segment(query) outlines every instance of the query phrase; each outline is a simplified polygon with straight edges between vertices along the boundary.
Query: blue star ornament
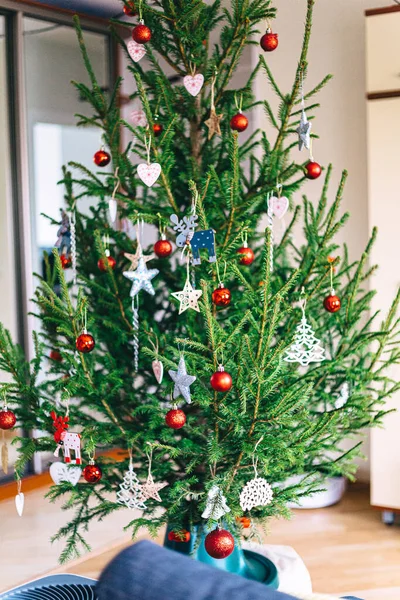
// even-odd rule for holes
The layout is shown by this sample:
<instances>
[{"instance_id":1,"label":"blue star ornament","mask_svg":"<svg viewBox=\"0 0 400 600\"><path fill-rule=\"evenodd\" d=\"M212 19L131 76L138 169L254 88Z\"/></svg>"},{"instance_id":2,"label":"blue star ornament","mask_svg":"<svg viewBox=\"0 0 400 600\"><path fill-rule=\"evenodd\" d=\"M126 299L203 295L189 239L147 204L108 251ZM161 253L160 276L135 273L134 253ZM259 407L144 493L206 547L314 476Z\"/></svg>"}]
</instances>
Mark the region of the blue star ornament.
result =
<instances>
[{"instance_id":1,"label":"blue star ornament","mask_svg":"<svg viewBox=\"0 0 400 600\"><path fill-rule=\"evenodd\" d=\"M187 374L187 371L184 357L181 356L178 367L178 371L169 370L168 372L175 385L174 386L173 398L175 399L182 396L189 405L191 401L190 385L196 380L196 376L191 376Z\"/></svg>"},{"instance_id":2,"label":"blue star ornament","mask_svg":"<svg viewBox=\"0 0 400 600\"><path fill-rule=\"evenodd\" d=\"M132 286L131 290L130 295L133 299L142 289L151 295L155 295L155 291L151 282L152 279L159 273L159 269L148 269L146 265L144 257L143 256L138 259L138 268L134 271L126 271L122 274L132 282Z\"/></svg>"}]
</instances>

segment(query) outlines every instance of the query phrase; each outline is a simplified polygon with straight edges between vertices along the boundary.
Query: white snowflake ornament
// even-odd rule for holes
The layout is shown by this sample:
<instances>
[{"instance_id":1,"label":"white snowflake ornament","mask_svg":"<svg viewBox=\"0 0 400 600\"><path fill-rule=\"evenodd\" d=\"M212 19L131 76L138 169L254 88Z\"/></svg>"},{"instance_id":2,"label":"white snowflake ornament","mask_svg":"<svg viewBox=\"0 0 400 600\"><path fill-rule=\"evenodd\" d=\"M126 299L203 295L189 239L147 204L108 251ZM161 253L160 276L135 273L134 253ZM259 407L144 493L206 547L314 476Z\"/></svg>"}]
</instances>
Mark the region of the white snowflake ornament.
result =
<instances>
[{"instance_id":1,"label":"white snowflake ornament","mask_svg":"<svg viewBox=\"0 0 400 600\"><path fill-rule=\"evenodd\" d=\"M240 495L240 504L243 511L249 511L253 508L258 507L265 506L271 503L273 498L273 490L270 484L262 477L257 477L246 483Z\"/></svg>"}]
</instances>

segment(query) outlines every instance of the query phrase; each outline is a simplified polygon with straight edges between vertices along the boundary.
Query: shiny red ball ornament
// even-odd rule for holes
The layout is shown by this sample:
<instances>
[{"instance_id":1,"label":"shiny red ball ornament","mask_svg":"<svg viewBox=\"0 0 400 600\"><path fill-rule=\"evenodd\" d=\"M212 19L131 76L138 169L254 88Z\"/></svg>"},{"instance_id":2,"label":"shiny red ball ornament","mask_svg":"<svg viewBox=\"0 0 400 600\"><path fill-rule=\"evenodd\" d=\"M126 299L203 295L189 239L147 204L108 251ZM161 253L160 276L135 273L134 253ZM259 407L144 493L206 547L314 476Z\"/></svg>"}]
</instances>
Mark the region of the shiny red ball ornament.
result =
<instances>
[{"instance_id":1,"label":"shiny red ball ornament","mask_svg":"<svg viewBox=\"0 0 400 600\"><path fill-rule=\"evenodd\" d=\"M89 483L93 484L97 483L101 480L102 476L102 471L100 467L93 462L95 461L90 461L90 463L84 468L82 473L85 480Z\"/></svg>"},{"instance_id":2,"label":"shiny red ball ornament","mask_svg":"<svg viewBox=\"0 0 400 600\"><path fill-rule=\"evenodd\" d=\"M49 357L50 359L61 363L63 359L61 353L57 350L52 349L49 355Z\"/></svg>"},{"instance_id":3,"label":"shiny red ball ornament","mask_svg":"<svg viewBox=\"0 0 400 600\"><path fill-rule=\"evenodd\" d=\"M339 297L333 293L331 295L327 296L324 300L323 304L325 309L329 312L331 313L335 313L339 311L341 307L341 301Z\"/></svg>"},{"instance_id":4,"label":"shiny red ball ornament","mask_svg":"<svg viewBox=\"0 0 400 600\"><path fill-rule=\"evenodd\" d=\"M232 378L230 374L225 371L223 366L219 364L218 370L211 376L210 381L211 387L216 391L225 393L229 391L232 387Z\"/></svg>"},{"instance_id":5,"label":"shiny red ball ornament","mask_svg":"<svg viewBox=\"0 0 400 600\"><path fill-rule=\"evenodd\" d=\"M260 44L263 50L269 52L273 51L277 48L279 43L278 38L278 34L272 32L272 31L269 27L266 32L262 37L260 41Z\"/></svg>"},{"instance_id":6,"label":"shiny red ball ornament","mask_svg":"<svg viewBox=\"0 0 400 600\"><path fill-rule=\"evenodd\" d=\"M139 44L144 44L148 43L151 39L152 35L150 28L145 25L142 23L133 28L132 35L134 41Z\"/></svg>"},{"instance_id":7,"label":"shiny red ball ornament","mask_svg":"<svg viewBox=\"0 0 400 600\"><path fill-rule=\"evenodd\" d=\"M189 531L182 529L184 530L176 531L170 531L168 534L168 540L174 542L182 543L186 543L190 541L191 537L191 535Z\"/></svg>"},{"instance_id":8,"label":"shiny red ball ornament","mask_svg":"<svg viewBox=\"0 0 400 600\"><path fill-rule=\"evenodd\" d=\"M111 157L109 153L104 150L100 150L94 154L94 163L99 167L105 167L110 163L111 159Z\"/></svg>"},{"instance_id":9,"label":"shiny red ball ornament","mask_svg":"<svg viewBox=\"0 0 400 600\"><path fill-rule=\"evenodd\" d=\"M231 129L235 131L242 132L246 130L248 126L249 122L246 116L241 112L240 112L235 115L231 118L230 125Z\"/></svg>"},{"instance_id":10,"label":"shiny red ball ornament","mask_svg":"<svg viewBox=\"0 0 400 600\"><path fill-rule=\"evenodd\" d=\"M208 534L205 539L205 548L208 554L212 557L216 559L222 559L226 558L233 552L235 544L234 543L234 539L232 535L229 531L222 529L218 528Z\"/></svg>"},{"instance_id":11,"label":"shiny red ball ornament","mask_svg":"<svg viewBox=\"0 0 400 600\"><path fill-rule=\"evenodd\" d=\"M134 3L131 1L130 1L125 4L124 3L123 10L124 14L128 16L135 16L136 14L136 9Z\"/></svg>"},{"instance_id":12,"label":"shiny red ball ornament","mask_svg":"<svg viewBox=\"0 0 400 600\"><path fill-rule=\"evenodd\" d=\"M322 169L318 162L313 161L309 161L305 167L304 171L307 178L312 180L316 179L320 176L322 172Z\"/></svg>"},{"instance_id":13,"label":"shiny red ball ornament","mask_svg":"<svg viewBox=\"0 0 400 600\"><path fill-rule=\"evenodd\" d=\"M88 334L86 330L84 330L78 337L76 341L76 348L79 352L86 353L84 354L89 353L94 349L95 345L95 341L92 335Z\"/></svg>"},{"instance_id":14,"label":"shiny red ball ornament","mask_svg":"<svg viewBox=\"0 0 400 600\"><path fill-rule=\"evenodd\" d=\"M244 245L244 246L240 248L237 252L242 255L241 259L240 260L240 264L248 266L252 264L253 263L255 259L255 255L252 249L247 246L247 244Z\"/></svg>"},{"instance_id":15,"label":"shiny red ball ornament","mask_svg":"<svg viewBox=\"0 0 400 600\"><path fill-rule=\"evenodd\" d=\"M4 407L0 412L0 429L4 430L8 430L13 428L15 426L16 422L16 417L14 413L6 407Z\"/></svg>"},{"instance_id":16,"label":"shiny red ball ornament","mask_svg":"<svg viewBox=\"0 0 400 600\"><path fill-rule=\"evenodd\" d=\"M114 269L116 265L116 261L113 257L109 256L104 258L100 258L97 264L100 271L105 272L107 271L107 263L112 270Z\"/></svg>"},{"instance_id":17,"label":"shiny red ball ornament","mask_svg":"<svg viewBox=\"0 0 400 600\"><path fill-rule=\"evenodd\" d=\"M174 408L170 410L165 417L165 421L168 427L177 430L181 428L185 425L186 421L186 416L183 410Z\"/></svg>"},{"instance_id":18,"label":"shiny red ball ornament","mask_svg":"<svg viewBox=\"0 0 400 600\"><path fill-rule=\"evenodd\" d=\"M157 122L153 124L153 132L155 137L159 137L162 133L163 131L163 127L159 122L158 124Z\"/></svg>"},{"instance_id":19,"label":"shiny red ball ornament","mask_svg":"<svg viewBox=\"0 0 400 600\"><path fill-rule=\"evenodd\" d=\"M171 242L164 237L166 236L162 236L161 239L156 242L153 248L154 252L157 256L159 258L165 258L171 255L173 248Z\"/></svg>"},{"instance_id":20,"label":"shiny red ball ornament","mask_svg":"<svg viewBox=\"0 0 400 600\"><path fill-rule=\"evenodd\" d=\"M230 290L221 283L218 288L213 291L212 296L212 300L215 305L224 307L229 305L231 301L231 294Z\"/></svg>"},{"instance_id":21,"label":"shiny red ball ornament","mask_svg":"<svg viewBox=\"0 0 400 600\"><path fill-rule=\"evenodd\" d=\"M62 267L64 270L70 268L72 263L71 257L66 256L68 255L62 254L60 255L60 259Z\"/></svg>"}]
</instances>

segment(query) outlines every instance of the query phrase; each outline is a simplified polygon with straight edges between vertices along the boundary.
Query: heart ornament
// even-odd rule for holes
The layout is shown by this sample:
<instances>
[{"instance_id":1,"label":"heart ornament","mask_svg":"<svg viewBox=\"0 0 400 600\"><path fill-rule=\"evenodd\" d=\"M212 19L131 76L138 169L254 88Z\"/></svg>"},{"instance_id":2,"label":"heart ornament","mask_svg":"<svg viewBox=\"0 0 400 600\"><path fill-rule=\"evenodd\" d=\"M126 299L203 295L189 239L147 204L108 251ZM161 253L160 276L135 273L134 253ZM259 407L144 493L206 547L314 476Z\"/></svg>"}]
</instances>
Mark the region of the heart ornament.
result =
<instances>
[{"instance_id":1,"label":"heart ornament","mask_svg":"<svg viewBox=\"0 0 400 600\"><path fill-rule=\"evenodd\" d=\"M186 75L183 80L186 90L194 97L198 95L202 88L204 83L204 76L201 74L194 75Z\"/></svg>"},{"instance_id":2,"label":"heart ornament","mask_svg":"<svg viewBox=\"0 0 400 600\"><path fill-rule=\"evenodd\" d=\"M269 201L269 208L273 215L277 217L278 219L282 219L285 215L289 207L289 202L288 198L284 196L280 197L272 196Z\"/></svg>"},{"instance_id":3,"label":"heart ornament","mask_svg":"<svg viewBox=\"0 0 400 600\"><path fill-rule=\"evenodd\" d=\"M67 482L72 484L74 486L77 484L81 476L82 470L79 466L69 466L61 462L53 462L50 467L50 475L54 483L57 485L63 482Z\"/></svg>"},{"instance_id":4,"label":"heart ornament","mask_svg":"<svg viewBox=\"0 0 400 600\"><path fill-rule=\"evenodd\" d=\"M137 126L146 127L148 123L147 120L145 113L141 110L136 110L131 112L131 121L134 126Z\"/></svg>"},{"instance_id":5,"label":"heart ornament","mask_svg":"<svg viewBox=\"0 0 400 600\"><path fill-rule=\"evenodd\" d=\"M152 369L155 377L158 383L161 384L163 379L163 375L164 369L163 365L161 361L157 359L152 362Z\"/></svg>"},{"instance_id":6,"label":"heart ornament","mask_svg":"<svg viewBox=\"0 0 400 600\"><path fill-rule=\"evenodd\" d=\"M19 492L15 497L15 504L18 515L21 517L23 513L24 507L24 494L21 492Z\"/></svg>"},{"instance_id":7,"label":"heart ornament","mask_svg":"<svg viewBox=\"0 0 400 600\"><path fill-rule=\"evenodd\" d=\"M146 50L143 44L139 44L137 43L133 40L132 40L128 42L127 46L128 52L130 56L134 62L139 62L143 57L146 53Z\"/></svg>"},{"instance_id":8,"label":"heart ornament","mask_svg":"<svg viewBox=\"0 0 400 600\"><path fill-rule=\"evenodd\" d=\"M154 163L146 164L148 163L139 164L137 169L138 175L144 184L150 187L156 182L159 177L161 173L161 165L158 163Z\"/></svg>"}]
</instances>

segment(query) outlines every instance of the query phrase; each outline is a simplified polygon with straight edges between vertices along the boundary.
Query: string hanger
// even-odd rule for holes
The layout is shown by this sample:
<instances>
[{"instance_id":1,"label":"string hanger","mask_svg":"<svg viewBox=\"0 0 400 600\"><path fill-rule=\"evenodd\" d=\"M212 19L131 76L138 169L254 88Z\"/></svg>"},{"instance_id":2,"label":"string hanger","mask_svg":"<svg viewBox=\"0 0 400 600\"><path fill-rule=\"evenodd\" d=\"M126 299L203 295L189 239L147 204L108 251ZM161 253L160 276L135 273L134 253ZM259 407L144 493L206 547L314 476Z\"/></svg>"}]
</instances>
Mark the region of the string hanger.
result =
<instances>
[{"instance_id":1,"label":"string hanger","mask_svg":"<svg viewBox=\"0 0 400 600\"><path fill-rule=\"evenodd\" d=\"M114 188L112 194L112 198L114 201L117 192L121 184L121 182L119 176L119 167L117 167L114 174L114 179L116 180Z\"/></svg>"},{"instance_id":2,"label":"string hanger","mask_svg":"<svg viewBox=\"0 0 400 600\"><path fill-rule=\"evenodd\" d=\"M243 110L243 94L240 94L239 99L236 91L235 93L235 105L237 110L239 114L242 114Z\"/></svg>"},{"instance_id":3,"label":"string hanger","mask_svg":"<svg viewBox=\"0 0 400 600\"><path fill-rule=\"evenodd\" d=\"M150 155L151 149L152 137L150 133L148 135L146 134L144 139L144 143L147 155L147 164L150 165Z\"/></svg>"},{"instance_id":4,"label":"string hanger","mask_svg":"<svg viewBox=\"0 0 400 600\"><path fill-rule=\"evenodd\" d=\"M223 287L223 281L225 281L227 270L227 262L225 259L224 264L224 269L223 278L221 281L220 273L219 264L218 260L215 264L216 264L216 269L217 273L218 283L220 287Z\"/></svg>"},{"instance_id":5,"label":"string hanger","mask_svg":"<svg viewBox=\"0 0 400 600\"><path fill-rule=\"evenodd\" d=\"M262 435L262 436L255 445L252 457L252 461L255 475L255 478L258 478L258 473L257 469L258 463L258 457L256 457L256 451L259 445L263 440L264 439L264 435Z\"/></svg>"}]
</instances>

